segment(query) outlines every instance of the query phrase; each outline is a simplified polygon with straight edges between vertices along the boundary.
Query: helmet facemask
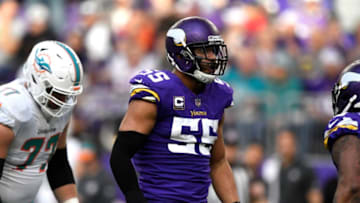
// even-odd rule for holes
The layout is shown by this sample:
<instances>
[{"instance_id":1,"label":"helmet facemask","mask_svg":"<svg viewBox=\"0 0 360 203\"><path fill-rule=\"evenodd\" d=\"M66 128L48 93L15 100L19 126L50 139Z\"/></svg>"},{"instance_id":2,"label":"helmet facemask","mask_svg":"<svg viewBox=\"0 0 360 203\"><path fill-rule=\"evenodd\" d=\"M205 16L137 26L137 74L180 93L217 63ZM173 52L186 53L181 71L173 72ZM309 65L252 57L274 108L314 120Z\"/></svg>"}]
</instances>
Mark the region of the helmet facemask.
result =
<instances>
[{"instance_id":1,"label":"helmet facemask","mask_svg":"<svg viewBox=\"0 0 360 203\"><path fill-rule=\"evenodd\" d=\"M218 76L219 76L223 75L225 70L228 58L227 56L227 52L226 45L222 44L215 45L197 44L192 44L194 45L189 45L189 46L192 51L194 55L196 68L201 71L207 74Z\"/></svg>"},{"instance_id":2,"label":"helmet facemask","mask_svg":"<svg viewBox=\"0 0 360 203\"><path fill-rule=\"evenodd\" d=\"M48 88L47 86L44 96L44 106L50 115L57 117L59 117L63 115L71 110L73 106L75 106L77 102L77 98L76 97L77 93L75 92L64 91L60 89L50 86Z\"/></svg>"},{"instance_id":3,"label":"helmet facemask","mask_svg":"<svg viewBox=\"0 0 360 203\"><path fill-rule=\"evenodd\" d=\"M42 111L49 115L53 117L60 117L68 112L76 105L77 101L77 97L82 91L82 87L73 87L73 89L78 89L73 91L66 90L54 87L48 80L41 80L35 81L35 79L32 75L32 81L33 81L30 85L29 89L34 99L40 106Z\"/></svg>"},{"instance_id":4,"label":"helmet facemask","mask_svg":"<svg viewBox=\"0 0 360 203\"><path fill-rule=\"evenodd\" d=\"M337 82L333 87L331 91L332 101L332 106L334 115L337 115L339 113L339 109L337 105L338 101L339 93L340 95L339 85Z\"/></svg>"},{"instance_id":5,"label":"helmet facemask","mask_svg":"<svg viewBox=\"0 0 360 203\"><path fill-rule=\"evenodd\" d=\"M185 59L192 62L193 68L192 72L184 72L194 77L198 80L204 83L211 83L216 77L224 74L228 59L227 48L222 39L218 40L204 43L195 43L187 45L181 54Z\"/></svg>"}]
</instances>

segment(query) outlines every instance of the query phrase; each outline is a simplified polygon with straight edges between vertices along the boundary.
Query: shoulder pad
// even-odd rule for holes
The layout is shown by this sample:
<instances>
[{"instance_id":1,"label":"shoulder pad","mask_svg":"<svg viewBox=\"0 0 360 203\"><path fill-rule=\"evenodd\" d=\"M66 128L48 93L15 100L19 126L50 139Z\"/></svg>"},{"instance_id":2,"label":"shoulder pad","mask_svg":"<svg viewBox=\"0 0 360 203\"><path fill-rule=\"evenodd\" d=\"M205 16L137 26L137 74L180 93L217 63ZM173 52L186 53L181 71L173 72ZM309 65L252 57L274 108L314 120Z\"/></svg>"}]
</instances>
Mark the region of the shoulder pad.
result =
<instances>
[{"instance_id":1,"label":"shoulder pad","mask_svg":"<svg viewBox=\"0 0 360 203\"><path fill-rule=\"evenodd\" d=\"M157 70L153 69L147 69L140 72L131 79L130 82L132 84L142 84L150 87L153 86L158 86L163 85L167 81L171 80L171 76L167 73L164 71Z\"/></svg>"},{"instance_id":2,"label":"shoulder pad","mask_svg":"<svg viewBox=\"0 0 360 203\"><path fill-rule=\"evenodd\" d=\"M217 77L214 81L215 84L217 84L217 86L225 92L232 95L233 94L233 90L229 83L226 82L218 78Z\"/></svg>"},{"instance_id":3,"label":"shoulder pad","mask_svg":"<svg viewBox=\"0 0 360 203\"><path fill-rule=\"evenodd\" d=\"M130 91L131 95L131 99L142 99L147 101L156 102L156 103L160 101L160 99L159 92L163 89L167 87L169 87L168 82L172 80L171 75L170 75L165 71L163 71L147 69L142 71L138 74L133 77L130 81L131 85L131 89Z\"/></svg>"},{"instance_id":4,"label":"shoulder pad","mask_svg":"<svg viewBox=\"0 0 360 203\"><path fill-rule=\"evenodd\" d=\"M337 115L330 120L326 129L324 133L324 144L326 148L331 149L331 145L333 144L336 139L344 135L348 135L350 134L358 136L360 136L360 132L359 127L360 117L359 113L355 113L349 112L348 113Z\"/></svg>"},{"instance_id":5,"label":"shoulder pad","mask_svg":"<svg viewBox=\"0 0 360 203\"><path fill-rule=\"evenodd\" d=\"M6 85L0 87L0 107L2 111L3 111L10 116L17 120L21 122L24 122L28 121L31 117L31 106L33 101L32 100L31 96L26 92L25 88L21 88L21 86L19 85Z\"/></svg>"},{"instance_id":6,"label":"shoulder pad","mask_svg":"<svg viewBox=\"0 0 360 203\"><path fill-rule=\"evenodd\" d=\"M226 106L225 108L229 107L234 106L233 97L233 90L231 86L226 82L218 78L216 78L213 83L220 91L218 91L220 96L228 101L226 101Z\"/></svg>"}]
</instances>

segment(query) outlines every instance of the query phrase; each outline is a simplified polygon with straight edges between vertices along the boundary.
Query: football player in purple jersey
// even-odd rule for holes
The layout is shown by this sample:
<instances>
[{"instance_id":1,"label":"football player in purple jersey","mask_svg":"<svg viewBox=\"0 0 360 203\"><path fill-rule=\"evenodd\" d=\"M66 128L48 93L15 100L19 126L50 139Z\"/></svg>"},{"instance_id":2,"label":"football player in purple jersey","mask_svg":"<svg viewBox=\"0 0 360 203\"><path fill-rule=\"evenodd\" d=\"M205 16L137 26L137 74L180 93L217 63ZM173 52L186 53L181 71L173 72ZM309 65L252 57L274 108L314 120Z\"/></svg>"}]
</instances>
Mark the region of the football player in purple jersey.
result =
<instances>
[{"instance_id":1,"label":"football player in purple jersey","mask_svg":"<svg viewBox=\"0 0 360 203\"><path fill-rule=\"evenodd\" d=\"M215 25L208 20L200 17L188 17L178 21L167 31L166 46L169 61L174 68L174 71L144 70L131 79L131 93L128 109L120 125L118 135L114 145L110 161L113 174L120 188L125 195L127 202L167 202L207 202L208 189L211 181L219 198L224 202L230 203L239 202L239 198L237 192L231 169L225 157L223 135L224 109L233 105L232 95L233 91L229 85L215 77L223 75L228 58L226 46Z\"/></svg>"},{"instance_id":2,"label":"football player in purple jersey","mask_svg":"<svg viewBox=\"0 0 360 203\"><path fill-rule=\"evenodd\" d=\"M334 199L336 203L360 202L360 131L359 127L360 121L360 59L345 67L333 89L332 94L333 108L335 116L331 119L326 129L324 136L324 145L330 150L333 160L338 172L338 182Z\"/></svg>"}]
</instances>

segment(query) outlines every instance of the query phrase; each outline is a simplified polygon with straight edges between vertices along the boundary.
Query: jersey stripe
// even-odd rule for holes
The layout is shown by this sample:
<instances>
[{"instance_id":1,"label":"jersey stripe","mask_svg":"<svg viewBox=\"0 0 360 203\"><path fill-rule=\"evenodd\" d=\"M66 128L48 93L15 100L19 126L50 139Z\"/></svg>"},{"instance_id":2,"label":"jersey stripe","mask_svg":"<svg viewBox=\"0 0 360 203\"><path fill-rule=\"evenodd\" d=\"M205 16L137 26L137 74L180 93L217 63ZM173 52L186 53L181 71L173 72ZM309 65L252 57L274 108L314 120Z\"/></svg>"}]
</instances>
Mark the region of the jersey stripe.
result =
<instances>
[{"instance_id":1,"label":"jersey stripe","mask_svg":"<svg viewBox=\"0 0 360 203\"><path fill-rule=\"evenodd\" d=\"M358 130L358 127L354 125L341 125L337 126L329 130L329 134L330 134L336 131L340 128L342 128L352 130Z\"/></svg>"},{"instance_id":2,"label":"jersey stripe","mask_svg":"<svg viewBox=\"0 0 360 203\"><path fill-rule=\"evenodd\" d=\"M75 78L75 82L74 84L75 86L79 85L80 81L80 76L81 78L80 73L81 72L80 69L79 64L75 62L77 61L75 56L72 51L63 44L59 42L57 42L58 45L65 49L65 50L70 56L73 62L75 70L76 77Z\"/></svg>"},{"instance_id":3,"label":"jersey stripe","mask_svg":"<svg viewBox=\"0 0 360 203\"><path fill-rule=\"evenodd\" d=\"M358 127L354 125L338 125L340 126L336 126L331 129L329 129L329 130L325 132L326 136L324 140L324 145L327 150L329 147L328 143L329 141L330 134L336 131L340 128L344 129L353 130L355 131L358 130Z\"/></svg>"},{"instance_id":4,"label":"jersey stripe","mask_svg":"<svg viewBox=\"0 0 360 203\"><path fill-rule=\"evenodd\" d=\"M329 148L328 143L329 137L326 137L324 141L324 145L327 150Z\"/></svg>"},{"instance_id":5,"label":"jersey stripe","mask_svg":"<svg viewBox=\"0 0 360 203\"><path fill-rule=\"evenodd\" d=\"M134 89L131 93L131 97L136 94L142 91L148 92L149 93L155 97L159 102L160 100L160 98L158 94L152 90L144 88L140 88L138 89Z\"/></svg>"}]
</instances>

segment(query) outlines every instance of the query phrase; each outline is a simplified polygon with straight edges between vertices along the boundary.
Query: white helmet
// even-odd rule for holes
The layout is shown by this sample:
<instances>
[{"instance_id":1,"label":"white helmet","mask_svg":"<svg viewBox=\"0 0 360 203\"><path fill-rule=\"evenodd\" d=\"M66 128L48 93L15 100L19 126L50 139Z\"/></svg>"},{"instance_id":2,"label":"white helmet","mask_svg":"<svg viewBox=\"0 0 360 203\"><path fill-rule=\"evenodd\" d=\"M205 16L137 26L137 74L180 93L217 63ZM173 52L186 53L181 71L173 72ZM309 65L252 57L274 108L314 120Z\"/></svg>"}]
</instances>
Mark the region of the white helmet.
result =
<instances>
[{"instance_id":1,"label":"white helmet","mask_svg":"<svg viewBox=\"0 0 360 203\"><path fill-rule=\"evenodd\" d=\"M40 106L42 111L54 117L59 117L70 111L77 101L76 96L82 93L83 70L82 65L77 55L69 46L57 41L43 41L34 46L24 65L24 73L27 80L28 89L34 99Z\"/></svg>"}]
</instances>

